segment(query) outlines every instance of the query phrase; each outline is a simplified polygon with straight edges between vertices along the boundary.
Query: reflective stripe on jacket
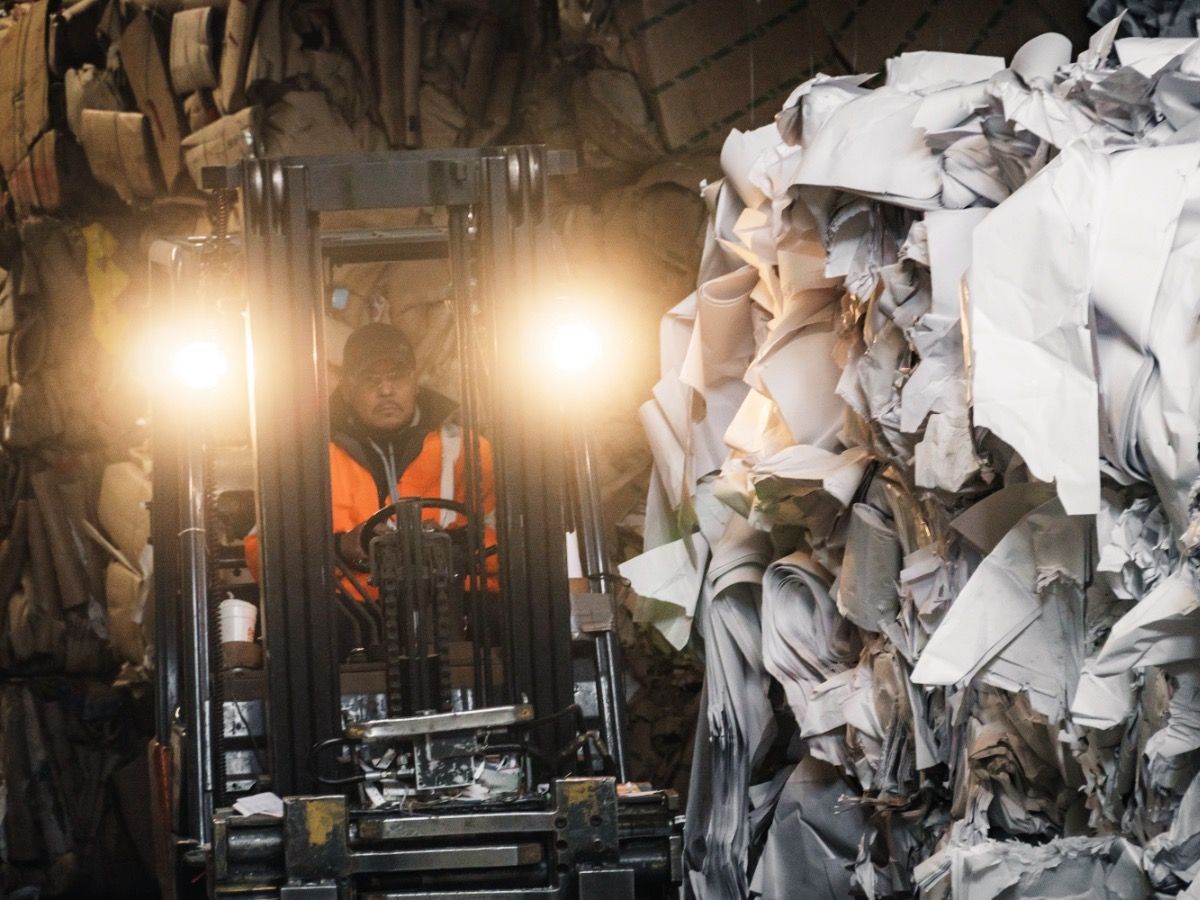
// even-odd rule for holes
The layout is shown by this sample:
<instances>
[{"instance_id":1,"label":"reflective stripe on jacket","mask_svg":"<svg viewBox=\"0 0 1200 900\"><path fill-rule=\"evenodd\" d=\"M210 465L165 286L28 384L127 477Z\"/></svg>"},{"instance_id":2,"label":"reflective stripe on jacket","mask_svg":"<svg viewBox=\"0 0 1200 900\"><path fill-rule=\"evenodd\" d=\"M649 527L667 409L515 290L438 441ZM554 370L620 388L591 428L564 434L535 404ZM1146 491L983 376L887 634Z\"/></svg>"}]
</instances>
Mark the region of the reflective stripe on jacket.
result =
<instances>
[{"instance_id":1,"label":"reflective stripe on jacket","mask_svg":"<svg viewBox=\"0 0 1200 900\"><path fill-rule=\"evenodd\" d=\"M396 496L450 499L467 504L464 441L461 426L447 422L426 434L420 452L399 476ZM329 448L332 510L332 532L349 532L381 508L379 488L372 473L346 449L332 441ZM480 463L485 546L490 547L496 544L494 474L492 448L487 439L480 439ZM423 511L423 519L446 528L462 527L464 518L453 511L431 508ZM258 535L252 532L244 541L248 566L256 579L260 574ZM358 599L360 592L377 599L378 591L367 584L364 575L356 578L353 585L344 585L349 595ZM493 590L497 587L494 576L498 569L496 556L487 558L488 587Z\"/></svg>"},{"instance_id":2,"label":"reflective stripe on jacket","mask_svg":"<svg viewBox=\"0 0 1200 900\"><path fill-rule=\"evenodd\" d=\"M464 444L461 428L456 423L447 423L426 435L420 453L398 478L397 496L447 499L467 503ZM350 531L380 508L377 486L371 473L348 452L336 443L330 443L330 465L333 531L340 532ZM486 546L495 545L495 500L492 449L487 439L480 439L481 478ZM422 518L446 528L463 525L462 517L450 511L426 508Z\"/></svg>"}]
</instances>

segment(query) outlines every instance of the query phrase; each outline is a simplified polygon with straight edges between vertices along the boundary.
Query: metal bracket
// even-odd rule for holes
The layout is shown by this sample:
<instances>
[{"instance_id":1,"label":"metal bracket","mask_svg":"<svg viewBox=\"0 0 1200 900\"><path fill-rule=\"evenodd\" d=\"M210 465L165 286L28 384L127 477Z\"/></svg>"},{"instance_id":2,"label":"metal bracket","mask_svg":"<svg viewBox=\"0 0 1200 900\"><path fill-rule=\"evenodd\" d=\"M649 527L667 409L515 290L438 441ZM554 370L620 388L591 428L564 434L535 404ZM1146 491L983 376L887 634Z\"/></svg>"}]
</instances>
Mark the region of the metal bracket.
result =
<instances>
[{"instance_id":1,"label":"metal bracket","mask_svg":"<svg viewBox=\"0 0 1200 900\"><path fill-rule=\"evenodd\" d=\"M518 704L511 706L502 706L435 714L351 723L346 729L346 738L353 740L371 741L397 739L410 739L432 734L463 732L511 726L532 720L535 714L531 704Z\"/></svg>"},{"instance_id":2,"label":"metal bracket","mask_svg":"<svg viewBox=\"0 0 1200 900\"><path fill-rule=\"evenodd\" d=\"M288 797L284 799L284 822L285 830L284 851L286 872L290 883L327 881L338 878L347 868L349 856L348 845L348 816L345 796Z\"/></svg>"},{"instance_id":3,"label":"metal bracket","mask_svg":"<svg viewBox=\"0 0 1200 900\"><path fill-rule=\"evenodd\" d=\"M615 863L619 858L617 794L615 779L608 778L566 778L555 781L557 815L555 825L557 835L556 846L560 864L575 865L581 863Z\"/></svg>"}]
</instances>

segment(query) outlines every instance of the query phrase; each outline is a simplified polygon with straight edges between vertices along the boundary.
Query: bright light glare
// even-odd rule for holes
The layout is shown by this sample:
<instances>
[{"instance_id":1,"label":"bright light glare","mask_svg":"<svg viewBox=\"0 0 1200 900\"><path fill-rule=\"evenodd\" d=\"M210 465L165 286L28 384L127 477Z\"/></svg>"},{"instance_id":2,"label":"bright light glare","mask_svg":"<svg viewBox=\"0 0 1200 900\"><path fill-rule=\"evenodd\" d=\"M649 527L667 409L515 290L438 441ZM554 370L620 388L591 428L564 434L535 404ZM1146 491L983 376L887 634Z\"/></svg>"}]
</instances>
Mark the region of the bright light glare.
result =
<instances>
[{"instance_id":1,"label":"bright light glare","mask_svg":"<svg viewBox=\"0 0 1200 900\"><path fill-rule=\"evenodd\" d=\"M208 339L196 339L185 343L176 348L171 358L171 373L180 385L194 391L210 390L222 381L228 370L228 362L224 349L215 341Z\"/></svg>"},{"instance_id":2,"label":"bright light glare","mask_svg":"<svg viewBox=\"0 0 1200 900\"><path fill-rule=\"evenodd\" d=\"M574 321L561 323L554 333L552 345L552 359L557 370L564 375L579 375L593 369L600 360L602 351L602 340L599 330L589 323Z\"/></svg>"}]
</instances>

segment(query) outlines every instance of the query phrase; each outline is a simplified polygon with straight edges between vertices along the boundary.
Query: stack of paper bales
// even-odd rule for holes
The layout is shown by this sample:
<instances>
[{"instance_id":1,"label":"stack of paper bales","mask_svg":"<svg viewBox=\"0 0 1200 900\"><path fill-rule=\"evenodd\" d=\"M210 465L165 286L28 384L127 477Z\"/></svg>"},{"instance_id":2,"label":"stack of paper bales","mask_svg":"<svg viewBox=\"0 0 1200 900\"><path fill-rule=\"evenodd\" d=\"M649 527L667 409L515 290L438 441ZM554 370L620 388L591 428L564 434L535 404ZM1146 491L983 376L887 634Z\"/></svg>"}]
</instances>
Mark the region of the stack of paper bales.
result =
<instances>
[{"instance_id":1,"label":"stack of paper bales","mask_svg":"<svg viewBox=\"0 0 1200 900\"><path fill-rule=\"evenodd\" d=\"M771 125L728 135L721 157L725 178L705 189L711 221L697 288L661 321L661 378L641 413L656 459L646 523L647 553L623 565L649 619L677 646L702 638L707 668L685 847L693 896L836 897L1147 897L1184 891L1200 871L1200 584L1197 579L1200 406L1200 40L1118 38L1115 20L1073 61L1068 39L1049 33L1027 43L1013 59L917 51L890 59L880 78L818 76L796 87Z\"/></svg>"}]
</instances>

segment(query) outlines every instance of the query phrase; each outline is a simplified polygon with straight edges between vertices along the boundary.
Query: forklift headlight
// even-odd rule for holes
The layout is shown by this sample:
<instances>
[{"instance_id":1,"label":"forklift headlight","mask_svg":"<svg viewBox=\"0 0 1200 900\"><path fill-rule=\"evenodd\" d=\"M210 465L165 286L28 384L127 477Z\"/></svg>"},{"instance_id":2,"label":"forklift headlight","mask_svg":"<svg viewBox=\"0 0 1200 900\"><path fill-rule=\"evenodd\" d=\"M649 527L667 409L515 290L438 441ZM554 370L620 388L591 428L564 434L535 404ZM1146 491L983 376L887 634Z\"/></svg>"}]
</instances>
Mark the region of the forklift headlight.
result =
<instances>
[{"instance_id":1,"label":"forklift headlight","mask_svg":"<svg viewBox=\"0 0 1200 900\"><path fill-rule=\"evenodd\" d=\"M193 391L204 391L211 390L223 381L228 371L228 361L225 350L217 341L206 338L199 338L186 341L175 347L170 360L171 374L179 385Z\"/></svg>"},{"instance_id":2,"label":"forklift headlight","mask_svg":"<svg viewBox=\"0 0 1200 900\"><path fill-rule=\"evenodd\" d=\"M554 332L551 351L553 364L556 370L565 375L580 375L594 370L601 359L603 348L603 342L601 332L594 324L579 320L571 320L560 323Z\"/></svg>"}]
</instances>

